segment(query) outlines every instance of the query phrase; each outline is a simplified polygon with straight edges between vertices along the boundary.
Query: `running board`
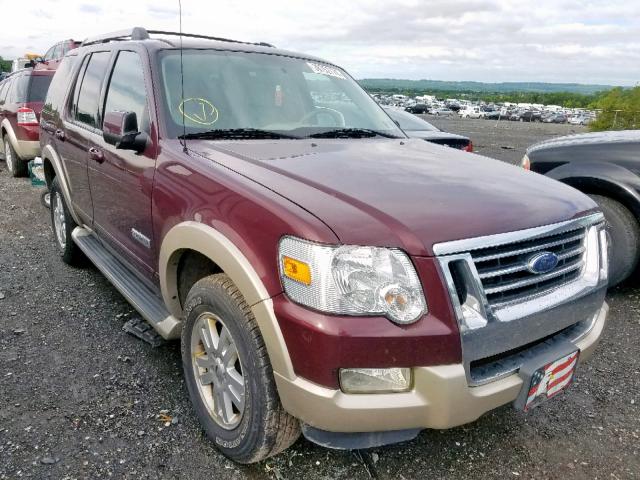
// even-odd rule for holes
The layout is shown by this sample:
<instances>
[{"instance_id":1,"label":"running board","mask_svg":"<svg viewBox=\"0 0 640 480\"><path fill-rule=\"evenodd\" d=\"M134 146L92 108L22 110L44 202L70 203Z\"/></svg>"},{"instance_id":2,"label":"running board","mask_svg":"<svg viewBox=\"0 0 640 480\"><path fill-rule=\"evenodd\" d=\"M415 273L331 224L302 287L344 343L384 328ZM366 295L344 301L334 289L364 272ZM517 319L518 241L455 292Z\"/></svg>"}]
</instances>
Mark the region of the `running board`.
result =
<instances>
[{"instance_id":1,"label":"running board","mask_svg":"<svg viewBox=\"0 0 640 480\"><path fill-rule=\"evenodd\" d=\"M90 231L82 227L76 227L72 233L72 238L77 245L90 260L128 301L151 325L164 339L180 338L182 323L170 314L163 302L158 296L135 276L126 266L110 253Z\"/></svg>"}]
</instances>

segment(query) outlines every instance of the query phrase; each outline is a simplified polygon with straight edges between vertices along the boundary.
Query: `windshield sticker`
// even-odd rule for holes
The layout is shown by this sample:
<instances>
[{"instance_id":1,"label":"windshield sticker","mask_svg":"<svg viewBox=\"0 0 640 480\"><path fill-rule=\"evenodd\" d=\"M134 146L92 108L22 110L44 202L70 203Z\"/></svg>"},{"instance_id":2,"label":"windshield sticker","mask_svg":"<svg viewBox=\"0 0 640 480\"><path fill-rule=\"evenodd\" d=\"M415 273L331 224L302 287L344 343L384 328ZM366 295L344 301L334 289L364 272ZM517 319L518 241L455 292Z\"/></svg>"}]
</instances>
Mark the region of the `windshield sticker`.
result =
<instances>
[{"instance_id":1,"label":"windshield sticker","mask_svg":"<svg viewBox=\"0 0 640 480\"><path fill-rule=\"evenodd\" d=\"M309 62L306 63L311 69L315 73L342 79L346 79L345 75L337 68L331 66Z\"/></svg>"},{"instance_id":2,"label":"windshield sticker","mask_svg":"<svg viewBox=\"0 0 640 480\"><path fill-rule=\"evenodd\" d=\"M179 112L184 115L185 118L195 123L202 125L212 125L218 120L219 114L218 110L212 103L205 99L201 98L187 98L181 102L178 108Z\"/></svg>"}]
</instances>

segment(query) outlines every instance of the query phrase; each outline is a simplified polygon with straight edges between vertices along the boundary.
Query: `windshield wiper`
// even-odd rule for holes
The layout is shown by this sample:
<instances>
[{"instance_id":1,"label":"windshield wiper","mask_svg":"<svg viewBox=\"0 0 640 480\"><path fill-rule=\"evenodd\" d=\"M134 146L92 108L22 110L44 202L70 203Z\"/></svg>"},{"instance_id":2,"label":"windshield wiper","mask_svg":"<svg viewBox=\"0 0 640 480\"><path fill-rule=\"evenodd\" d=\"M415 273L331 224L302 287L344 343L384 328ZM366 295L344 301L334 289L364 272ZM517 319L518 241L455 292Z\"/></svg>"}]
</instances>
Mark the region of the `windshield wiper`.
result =
<instances>
[{"instance_id":1,"label":"windshield wiper","mask_svg":"<svg viewBox=\"0 0 640 480\"><path fill-rule=\"evenodd\" d=\"M181 135L177 138L184 139L208 139L212 140L221 139L299 139L300 137L272 131L250 128L235 128L233 129L217 129L201 132L188 133L185 135Z\"/></svg>"},{"instance_id":2,"label":"windshield wiper","mask_svg":"<svg viewBox=\"0 0 640 480\"><path fill-rule=\"evenodd\" d=\"M341 128L313 134L309 135L310 138L370 138L380 136L387 138L399 138L398 136L371 129L361 128Z\"/></svg>"}]
</instances>

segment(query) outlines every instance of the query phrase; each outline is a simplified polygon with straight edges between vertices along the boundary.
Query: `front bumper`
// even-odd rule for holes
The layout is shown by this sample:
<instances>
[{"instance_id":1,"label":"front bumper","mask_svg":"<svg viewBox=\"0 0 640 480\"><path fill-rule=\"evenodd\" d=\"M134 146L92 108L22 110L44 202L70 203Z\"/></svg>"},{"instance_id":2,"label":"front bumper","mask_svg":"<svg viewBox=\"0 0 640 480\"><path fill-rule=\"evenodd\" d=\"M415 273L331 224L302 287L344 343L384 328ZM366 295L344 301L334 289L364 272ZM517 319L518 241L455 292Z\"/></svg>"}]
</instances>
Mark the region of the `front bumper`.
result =
<instances>
[{"instance_id":1,"label":"front bumper","mask_svg":"<svg viewBox=\"0 0 640 480\"><path fill-rule=\"evenodd\" d=\"M346 394L338 390L323 387L299 377L289 380L276 373L275 377L280 397L285 409L304 423L316 429L332 432L382 432L430 428L437 429L446 429L474 421L487 412L500 406L515 401L524 383L517 373L477 386L470 386L464 364L438 366L413 368L414 385L412 390L406 393L386 394ZM592 327L573 343L581 350L580 363L590 357L599 341L606 321L608 307L605 302L595 315Z\"/></svg>"}]
</instances>

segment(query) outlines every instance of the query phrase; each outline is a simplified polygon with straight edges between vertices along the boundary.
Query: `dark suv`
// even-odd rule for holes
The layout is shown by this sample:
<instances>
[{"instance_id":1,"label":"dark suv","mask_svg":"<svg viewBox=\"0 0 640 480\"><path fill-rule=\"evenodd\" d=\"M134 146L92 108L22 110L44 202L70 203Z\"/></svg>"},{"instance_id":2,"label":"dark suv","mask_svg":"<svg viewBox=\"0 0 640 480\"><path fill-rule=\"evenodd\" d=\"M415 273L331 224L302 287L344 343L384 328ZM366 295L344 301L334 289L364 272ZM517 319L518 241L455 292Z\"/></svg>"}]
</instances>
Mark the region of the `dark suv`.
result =
<instances>
[{"instance_id":1,"label":"dark suv","mask_svg":"<svg viewBox=\"0 0 640 480\"><path fill-rule=\"evenodd\" d=\"M185 383L203 429L226 455L240 462L254 462L285 449L302 433L312 441L334 448L363 448L411 439L423 428L447 428L471 422L489 410L511 402L525 411L570 385L577 364L592 353L602 333L606 317L607 254L602 215L590 198L569 187L502 162L408 138L343 69L320 59L259 44L185 35L183 50L177 34L136 29L91 39L65 57L56 74L42 114L42 150L47 181L51 188L52 222L57 247L64 261L73 263L82 251L163 337L181 339Z\"/></svg>"},{"instance_id":2,"label":"dark suv","mask_svg":"<svg viewBox=\"0 0 640 480\"><path fill-rule=\"evenodd\" d=\"M40 114L47 91L54 73L50 71L34 71L30 69L25 69L12 74L0 83L0 154L4 157L8 171L14 177L26 175L27 171L27 162L40 154L39 131L39 122Z\"/></svg>"},{"instance_id":3,"label":"dark suv","mask_svg":"<svg viewBox=\"0 0 640 480\"><path fill-rule=\"evenodd\" d=\"M590 196L599 206L606 218L607 230L611 239L610 286L616 285L626 279L636 271L640 258L640 130L628 130L588 133L558 137L544 141L529 147L522 161L522 167L550 177L572 186Z\"/></svg>"}]
</instances>

